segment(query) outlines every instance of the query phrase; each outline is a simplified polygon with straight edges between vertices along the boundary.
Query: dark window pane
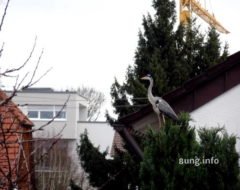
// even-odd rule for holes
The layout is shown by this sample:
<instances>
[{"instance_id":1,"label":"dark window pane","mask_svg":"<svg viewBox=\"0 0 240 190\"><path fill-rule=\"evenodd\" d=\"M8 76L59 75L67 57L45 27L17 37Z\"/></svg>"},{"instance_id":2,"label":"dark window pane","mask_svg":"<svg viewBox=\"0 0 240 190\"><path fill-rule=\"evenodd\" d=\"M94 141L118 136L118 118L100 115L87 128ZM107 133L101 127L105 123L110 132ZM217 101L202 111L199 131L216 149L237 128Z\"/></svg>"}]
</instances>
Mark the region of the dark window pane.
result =
<instances>
[{"instance_id":1,"label":"dark window pane","mask_svg":"<svg viewBox=\"0 0 240 190\"><path fill-rule=\"evenodd\" d=\"M38 118L38 111L28 111L28 117L31 118Z\"/></svg>"},{"instance_id":2,"label":"dark window pane","mask_svg":"<svg viewBox=\"0 0 240 190\"><path fill-rule=\"evenodd\" d=\"M56 118L61 119L65 119L66 117L66 112L65 111L57 112L59 111L55 112Z\"/></svg>"},{"instance_id":3,"label":"dark window pane","mask_svg":"<svg viewBox=\"0 0 240 190\"><path fill-rule=\"evenodd\" d=\"M51 111L41 111L40 114L40 118L43 119L52 119L53 117L53 112Z\"/></svg>"}]
</instances>

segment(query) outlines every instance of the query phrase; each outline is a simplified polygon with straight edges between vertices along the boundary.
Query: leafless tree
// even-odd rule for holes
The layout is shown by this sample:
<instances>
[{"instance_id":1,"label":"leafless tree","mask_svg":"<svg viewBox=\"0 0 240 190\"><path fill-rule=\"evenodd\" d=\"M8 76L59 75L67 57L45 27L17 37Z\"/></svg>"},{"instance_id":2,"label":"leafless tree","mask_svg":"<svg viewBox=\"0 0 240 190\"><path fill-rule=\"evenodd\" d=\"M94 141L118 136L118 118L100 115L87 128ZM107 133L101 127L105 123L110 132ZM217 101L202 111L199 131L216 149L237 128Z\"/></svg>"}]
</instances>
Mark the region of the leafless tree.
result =
<instances>
[{"instance_id":1,"label":"leafless tree","mask_svg":"<svg viewBox=\"0 0 240 190\"><path fill-rule=\"evenodd\" d=\"M87 183L87 179L85 174L83 170L79 170L79 163L75 163L71 155L72 151L72 143L68 143L70 142L61 140L47 153L47 155L41 164L38 165L35 171L37 189L46 190L52 190L61 189L66 190L69 186L71 179L78 183L79 186L85 189L88 187ZM44 154L48 148L50 140L48 140L42 143L45 145L38 148L39 149L37 158L38 157Z\"/></svg>"},{"instance_id":2,"label":"leafless tree","mask_svg":"<svg viewBox=\"0 0 240 190\"><path fill-rule=\"evenodd\" d=\"M102 106L105 100L104 94L101 92L100 92L93 88L89 87L81 86L83 87L78 88L77 90L78 94L84 97L88 100L89 105L88 110L88 121L96 121L100 115Z\"/></svg>"},{"instance_id":3,"label":"leafless tree","mask_svg":"<svg viewBox=\"0 0 240 190\"><path fill-rule=\"evenodd\" d=\"M61 136L61 131L53 136L50 143L48 141L48 147L44 150L46 151L39 154L38 150L41 143L37 146L33 146L37 139L33 139L32 134L37 131L42 130L57 118L58 114L45 124L39 127L32 128L32 122L21 112L19 108L12 100L14 96L16 96L17 92L21 90L26 89L34 85L46 75L50 70L50 69L43 73L38 78L36 73L37 73L43 53L43 51L40 52L38 59L32 70L25 73L19 74L29 63L33 56L35 56L35 51L37 40L36 38L31 49L25 61L18 66L19 67L8 68L0 72L0 77L7 77L15 80L15 84L10 95L7 96L0 88L0 189L5 190L16 190L20 189L27 190L32 190L36 189L35 180L35 167L44 161L50 151L54 149ZM9 6L10 0L7 0L6 3L0 6L4 6L2 16L0 20L0 35L2 30L5 17ZM0 49L0 59L4 49L4 44ZM62 108L63 110L64 108L68 100L67 99ZM60 114L62 110L59 113Z\"/></svg>"}]
</instances>

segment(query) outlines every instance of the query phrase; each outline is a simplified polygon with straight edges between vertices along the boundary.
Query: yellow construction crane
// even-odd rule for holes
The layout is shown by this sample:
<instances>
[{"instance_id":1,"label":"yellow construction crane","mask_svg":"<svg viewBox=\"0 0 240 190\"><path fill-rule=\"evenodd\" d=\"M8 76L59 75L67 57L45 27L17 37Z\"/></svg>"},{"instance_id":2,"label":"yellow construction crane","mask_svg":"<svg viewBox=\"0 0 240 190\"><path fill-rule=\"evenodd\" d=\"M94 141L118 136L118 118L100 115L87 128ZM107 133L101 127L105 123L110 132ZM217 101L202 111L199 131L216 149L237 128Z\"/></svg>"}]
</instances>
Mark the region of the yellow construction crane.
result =
<instances>
[{"instance_id":1,"label":"yellow construction crane","mask_svg":"<svg viewBox=\"0 0 240 190\"><path fill-rule=\"evenodd\" d=\"M210 14L207 10L202 7L200 3L195 0L180 0L180 22L184 24L187 24L189 21L192 15L192 11L193 12L203 19L206 22L210 25L212 26L218 31L226 34L230 32L222 26L215 18L214 16Z\"/></svg>"}]
</instances>

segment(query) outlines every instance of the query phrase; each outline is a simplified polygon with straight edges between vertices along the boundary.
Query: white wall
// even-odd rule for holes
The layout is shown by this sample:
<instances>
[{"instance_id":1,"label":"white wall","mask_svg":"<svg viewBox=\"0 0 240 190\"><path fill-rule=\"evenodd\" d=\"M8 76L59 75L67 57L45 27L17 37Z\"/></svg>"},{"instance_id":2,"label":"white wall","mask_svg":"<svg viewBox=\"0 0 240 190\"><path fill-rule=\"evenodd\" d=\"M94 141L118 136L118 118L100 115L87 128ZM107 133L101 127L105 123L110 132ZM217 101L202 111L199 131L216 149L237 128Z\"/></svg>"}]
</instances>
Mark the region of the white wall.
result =
<instances>
[{"instance_id":1,"label":"white wall","mask_svg":"<svg viewBox=\"0 0 240 190\"><path fill-rule=\"evenodd\" d=\"M193 126L200 127L212 127L221 126L219 127L225 126L226 131L227 129L228 134L233 134L238 136L239 138L240 134L240 85L238 85L204 105L200 107L192 112L191 111L191 116L194 121L193 120L190 124ZM239 153L240 151L240 143L238 139L237 141L237 149Z\"/></svg>"},{"instance_id":2,"label":"white wall","mask_svg":"<svg viewBox=\"0 0 240 190\"><path fill-rule=\"evenodd\" d=\"M87 119L87 107L88 105L87 100L73 92L45 92L47 93L39 92L26 92L18 92L17 95L13 99L14 102L21 105L56 105L63 106L67 100L66 107L66 120L60 121L61 120L56 120L50 124L45 127L43 131L38 131L34 133L34 137L47 137L49 138L54 136L57 134L65 127L61 134L61 138L66 139L75 139L77 138L76 134L77 130L77 123L80 119L85 120ZM46 124L49 120L41 120L31 119L36 128ZM27 113L28 106L20 106L20 107L26 115ZM79 109L80 106L85 109Z\"/></svg>"},{"instance_id":3,"label":"white wall","mask_svg":"<svg viewBox=\"0 0 240 190\"><path fill-rule=\"evenodd\" d=\"M84 133L85 129L87 130L89 138L94 145L96 147L100 146L100 151L105 151L108 147L108 152L110 155L110 151L112 146L114 134L114 129L106 122L78 122L78 137L80 137L80 134Z\"/></svg>"}]
</instances>

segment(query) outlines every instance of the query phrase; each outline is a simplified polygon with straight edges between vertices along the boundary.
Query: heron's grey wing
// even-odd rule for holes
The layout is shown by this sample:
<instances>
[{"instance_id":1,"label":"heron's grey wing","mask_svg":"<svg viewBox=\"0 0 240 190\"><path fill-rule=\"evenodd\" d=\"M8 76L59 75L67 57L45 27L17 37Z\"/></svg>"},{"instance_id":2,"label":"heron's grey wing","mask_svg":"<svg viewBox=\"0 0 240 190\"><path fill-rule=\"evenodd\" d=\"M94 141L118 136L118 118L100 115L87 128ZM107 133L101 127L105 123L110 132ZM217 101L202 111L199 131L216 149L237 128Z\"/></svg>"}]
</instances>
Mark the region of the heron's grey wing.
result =
<instances>
[{"instance_id":1,"label":"heron's grey wing","mask_svg":"<svg viewBox=\"0 0 240 190\"><path fill-rule=\"evenodd\" d=\"M168 103L163 99L159 97L158 96L158 101L156 101L156 105L159 109L159 110L165 114L166 115L174 120L178 120L178 116L177 115Z\"/></svg>"}]
</instances>

